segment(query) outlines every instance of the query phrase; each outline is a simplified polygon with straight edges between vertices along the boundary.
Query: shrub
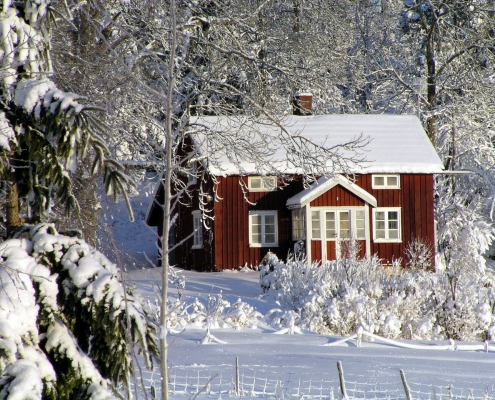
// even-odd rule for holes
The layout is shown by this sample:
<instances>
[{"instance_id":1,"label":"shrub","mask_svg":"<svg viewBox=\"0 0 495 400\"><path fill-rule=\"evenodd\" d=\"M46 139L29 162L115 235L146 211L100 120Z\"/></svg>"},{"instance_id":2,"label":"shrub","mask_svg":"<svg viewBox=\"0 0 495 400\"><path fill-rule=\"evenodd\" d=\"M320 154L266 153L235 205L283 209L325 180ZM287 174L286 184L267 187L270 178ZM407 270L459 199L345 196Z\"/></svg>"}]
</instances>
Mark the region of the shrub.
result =
<instances>
[{"instance_id":1,"label":"shrub","mask_svg":"<svg viewBox=\"0 0 495 400\"><path fill-rule=\"evenodd\" d=\"M274 310L268 314L267 321L281 327L281 318L286 310L293 310L296 314L295 320L300 327L324 334L351 335L360 326L372 333L391 338L435 339L448 338L467 340L484 340L495 332L495 318L493 314L495 303L495 293L492 282L486 276L465 273L458 276L456 283L456 298L453 297L447 272L428 270L429 257L427 248L416 243L410 252L419 251L419 255L411 258L415 268L400 269L397 265L387 271L376 257L362 259L352 256L320 265L289 257L286 263L270 255L270 262L261 266L260 283L267 296L272 296L279 302L282 310Z\"/></svg>"}]
</instances>

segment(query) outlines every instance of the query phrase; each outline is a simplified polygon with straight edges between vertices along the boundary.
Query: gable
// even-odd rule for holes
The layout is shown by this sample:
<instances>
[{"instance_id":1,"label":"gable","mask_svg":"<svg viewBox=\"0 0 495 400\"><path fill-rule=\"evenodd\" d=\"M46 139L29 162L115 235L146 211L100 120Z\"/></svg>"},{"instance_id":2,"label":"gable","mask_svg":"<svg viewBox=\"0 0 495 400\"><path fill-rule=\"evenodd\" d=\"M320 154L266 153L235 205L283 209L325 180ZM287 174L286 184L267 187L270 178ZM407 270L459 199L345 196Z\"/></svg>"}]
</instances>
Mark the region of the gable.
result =
<instances>
[{"instance_id":1,"label":"gable","mask_svg":"<svg viewBox=\"0 0 495 400\"><path fill-rule=\"evenodd\" d=\"M345 206L356 207L363 207L366 203L363 199L350 191L344 187L342 185L338 184L324 193L319 196L310 202L310 207L341 207Z\"/></svg>"},{"instance_id":2,"label":"gable","mask_svg":"<svg viewBox=\"0 0 495 400\"><path fill-rule=\"evenodd\" d=\"M377 207L377 201L375 197L368 192L341 175L336 175L330 178L324 177L321 178L308 188L293 196L287 200L286 205L289 209L303 207L323 195L334 187L339 186L345 189L353 195L358 198L374 207Z\"/></svg>"}]
</instances>

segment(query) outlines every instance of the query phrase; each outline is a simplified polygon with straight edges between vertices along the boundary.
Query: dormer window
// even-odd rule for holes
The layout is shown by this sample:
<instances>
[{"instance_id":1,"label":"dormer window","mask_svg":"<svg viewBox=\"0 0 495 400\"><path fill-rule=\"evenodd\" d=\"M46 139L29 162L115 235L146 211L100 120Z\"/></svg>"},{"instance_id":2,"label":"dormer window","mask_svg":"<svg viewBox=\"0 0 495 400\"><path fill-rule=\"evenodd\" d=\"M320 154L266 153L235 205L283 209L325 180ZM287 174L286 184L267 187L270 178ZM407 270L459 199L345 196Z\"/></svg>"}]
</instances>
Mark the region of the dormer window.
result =
<instances>
[{"instance_id":1,"label":"dormer window","mask_svg":"<svg viewBox=\"0 0 495 400\"><path fill-rule=\"evenodd\" d=\"M400 177L397 173L392 175L372 175L372 188L375 189L399 189L400 187Z\"/></svg>"},{"instance_id":2,"label":"dormer window","mask_svg":"<svg viewBox=\"0 0 495 400\"><path fill-rule=\"evenodd\" d=\"M258 176L248 176L248 187L249 191L254 192L266 192L275 190L277 186L277 178L274 176L268 176L264 177Z\"/></svg>"}]
</instances>

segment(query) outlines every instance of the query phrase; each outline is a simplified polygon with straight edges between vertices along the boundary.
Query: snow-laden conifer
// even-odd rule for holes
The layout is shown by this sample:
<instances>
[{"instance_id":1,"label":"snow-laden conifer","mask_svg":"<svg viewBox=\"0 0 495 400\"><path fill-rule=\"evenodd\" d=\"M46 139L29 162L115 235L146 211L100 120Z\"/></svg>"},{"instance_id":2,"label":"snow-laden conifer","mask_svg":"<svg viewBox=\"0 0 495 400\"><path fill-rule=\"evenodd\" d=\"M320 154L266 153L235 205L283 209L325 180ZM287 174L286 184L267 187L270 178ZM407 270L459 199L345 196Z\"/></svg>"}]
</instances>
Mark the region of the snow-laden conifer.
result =
<instances>
[{"instance_id":1,"label":"snow-laden conifer","mask_svg":"<svg viewBox=\"0 0 495 400\"><path fill-rule=\"evenodd\" d=\"M8 240L0 245L0 254L2 265L0 269L0 340L2 351L0 355L0 398L112 399L120 396L116 389L120 382L129 389L132 358L130 347L134 344L142 353L147 366L151 366L151 355L157 353L155 330L143 311L141 299L122 283L118 268L104 256L81 239L58 234L51 224L32 227L23 238Z\"/></svg>"},{"instance_id":2,"label":"snow-laden conifer","mask_svg":"<svg viewBox=\"0 0 495 400\"><path fill-rule=\"evenodd\" d=\"M53 208L55 198L67 211L80 209L72 191L71 173L75 172L79 162L91 151L94 157L92 172L103 171L106 191L110 194L121 194L126 198L124 186L131 183L119 164L113 160L103 138L109 129L101 122L101 111L85 104L85 99L59 89L51 78L52 72L50 53L50 28L55 22L55 12L50 1L42 0L34 2L28 0L21 2L4 1L0 7L0 99L2 106L0 117L0 176L8 182L7 189L11 206L7 210L7 225L11 228L22 224L17 205L19 194L27 195L31 208L31 215L34 222Z\"/></svg>"}]
</instances>

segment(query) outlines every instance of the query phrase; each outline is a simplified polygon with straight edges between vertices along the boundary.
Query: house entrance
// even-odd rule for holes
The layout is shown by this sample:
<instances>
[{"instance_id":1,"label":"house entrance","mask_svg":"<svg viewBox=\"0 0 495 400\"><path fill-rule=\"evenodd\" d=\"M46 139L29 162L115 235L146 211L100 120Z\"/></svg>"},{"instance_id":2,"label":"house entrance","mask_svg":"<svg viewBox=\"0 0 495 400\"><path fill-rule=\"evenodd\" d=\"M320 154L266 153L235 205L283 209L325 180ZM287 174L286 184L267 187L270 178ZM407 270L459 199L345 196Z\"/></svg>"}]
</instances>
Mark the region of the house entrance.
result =
<instances>
[{"instance_id":1,"label":"house entrance","mask_svg":"<svg viewBox=\"0 0 495 400\"><path fill-rule=\"evenodd\" d=\"M338 208L312 208L311 212L312 240L319 243L321 247L321 260L323 261L336 259L349 256L351 252L358 252L358 256L364 257L366 250L366 245L365 243L367 235L366 220L366 211L365 207L360 207L350 208L340 207ZM314 243L313 247L318 247L318 243Z\"/></svg>"}]
</instances>

